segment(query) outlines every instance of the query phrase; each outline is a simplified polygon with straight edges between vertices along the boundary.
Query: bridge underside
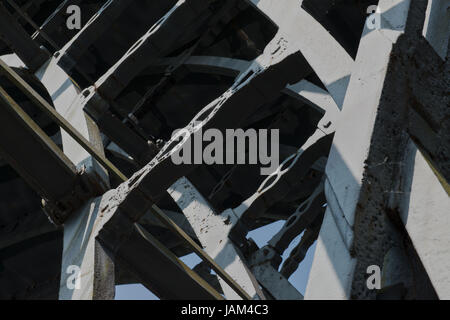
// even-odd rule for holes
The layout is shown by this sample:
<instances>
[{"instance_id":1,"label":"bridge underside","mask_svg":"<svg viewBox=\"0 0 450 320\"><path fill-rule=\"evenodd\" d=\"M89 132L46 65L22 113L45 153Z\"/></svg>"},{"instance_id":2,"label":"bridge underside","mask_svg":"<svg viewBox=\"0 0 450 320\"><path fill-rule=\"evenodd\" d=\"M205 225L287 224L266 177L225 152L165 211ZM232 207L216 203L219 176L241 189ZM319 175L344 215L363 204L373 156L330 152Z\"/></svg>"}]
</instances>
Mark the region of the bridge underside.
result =
<instances>
[{"instance_id":1,"label":"bridge underside","mask_svg":"<svg viewBox=\"0 0 450 320\"><path fill-rule=\"evenodd\" d=\"M141 283L162 299L423 299L450 298L450 222L449 179L450 118L448 45L450 13L448 2L439 0L308 0L298 1L240 0L94 1L90 0L40 1L11 0L0 3L0 180L0 299L113 299L114 285ZM261 175L262 164L174 164L172 156L182 148L189 148L197 135L210 129L279 130L276 152L279 162L270 175ZM300 292L289 280L312 247L315 252L306 292ZM247 235L250 231L283 220L285 225L261 248ZM66 24L69 5L80 7L82 30L70 30ZM70 265L82 270L81 289L67 288ZM367 284L370 266L378 266L382 274L381 285L373 290ZM191 270L179 258L194 252L204 261ZM181 142L171 135L183 127L190 135ZM368 17L367 7L379 5L377 13ZM248 158L253 146L249 143L241 156Z\"/></svg>"}]
</instances>

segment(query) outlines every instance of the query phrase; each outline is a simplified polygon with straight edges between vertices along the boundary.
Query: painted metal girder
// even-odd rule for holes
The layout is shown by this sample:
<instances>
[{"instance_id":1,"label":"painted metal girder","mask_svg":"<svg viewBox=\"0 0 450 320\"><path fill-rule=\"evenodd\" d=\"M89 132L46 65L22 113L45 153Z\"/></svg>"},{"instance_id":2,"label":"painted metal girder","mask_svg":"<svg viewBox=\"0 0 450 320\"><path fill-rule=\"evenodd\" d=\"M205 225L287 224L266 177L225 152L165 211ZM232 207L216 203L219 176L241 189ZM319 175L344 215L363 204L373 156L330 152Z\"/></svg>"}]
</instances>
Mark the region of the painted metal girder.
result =
<instances>
[{"instance_id":1,"label":"painted metal girder","mask_svg":"<svg viewBox=\"0 0 450 320\"><path fill-rule=\"evenodd\" d=\"M237 221L235 216L226 211L219 214L214 211L208 202L192 184L187 178L183 177L173 184L168 190L169 193L183 212L191 225L205 250L227 273L231 275L236 282L254 299L265 299L259 287L256 280L246 265L245 259L229 238L229 233ZM239 295L231 288L219 277L220 284L227 299L240 299Z\"/></svg>"},{"instance_id":2,"label":"painted metal girder","mask_svg":"<svg viewBox=\"0 0 450 320\"><path fill-rule=\"evenodd\" d=\"M278 1L270 0L247 0L252 4L276 24L279 28L279 33L284 35L284 40L291 47L299 50L314 71L327 89L340 109L343 103L354 64L353 60L337 41L331 36L325 28L301 7L301 2L296 0L285 0L281 6ZM339 60L339 65L334 64Z\"/></svg>"},{"instance_id":3,"label":"painted metal girder","mask_svg":"<svg viewBox=\"0 0 450 320\"><path fill-rule=\"evenodd\" d=\"M0 34L4 40L8 45L20 58L27 66L30 70L36 70L46 62L49 58L46 52L40 49L39 45L33 41L23 28L10 14L3 4L0 4Z\"/></svg>"},{"instance_id":4,"label":"painted metal girder","mask_svg":"<svg viewBox=\"0 0 450 320\"><path fill-rule=\"evenodd\" d=\"M68 214L78 207L90 193L88 184L82 184L82 180L73 164L56 145L4 90L0 87L1 119L2 140L0 148L3 158L7 160L27 182L31 186L47 201L48 209L53 211L55 222L60 222ZM33 157L28 157L31 152Z\"/></svg>"},{"instance_id":5,"label":"painted metal girder","mask_svg":"<svg viewBox=\"0 0 450 320\"><path fill-rule=\"evenodd\" d=\"M419 181L430 184L429 188L435 188L438 180L419 173L408 188L407 182L411 177L411 172L405 174L411 154L411 137L407 127L412 123L420 128L421 123L411 116L411 111L416 111L419 100L426 101L423 92L442 97L442 84L429 82L433 75L424 76L424 81L430 86L425 89L415 83L421 80L420 73L413 74L422 67L414 62L414 56L426 47L422 34L427 8L426 1L380 1L378 6L381 22L380 28L370 29L366 26L363 33L353 72L351 77L326 170L327 176L326 191L328 206L320 235L306 296L311 299L324 298L374 298L377 292L369 290L366 284L366 271L368 266L376 265L383 269L390 248L395 247L395 239L401 236L415 239L414 245L422 248L416 253L428 268L431 282L439 281L437 296L446 296L448 283L437 270L429 267L444 253L423 249L432 247L432 241L424 241L414 222L423 221L417 211L417 193L412 194L410 189L417 190ZM430 62L428 71L433 74L435 55L429 46L425 60ZM437 207L432 221L448 225L448 221ZM442 191L426 198L429 203L442 203ZM392 224L398 223L399 214L407 224L408 237L402 227L393 228ZM439 114L443 106L434 98L431 109ZM434 139L439 135L422 133L422 138ZM405 220L410 213L414 219ZM438 131L439 125L432 128ZM327 288L322 287L326 280Z\"/></svg>"}]
</instances>

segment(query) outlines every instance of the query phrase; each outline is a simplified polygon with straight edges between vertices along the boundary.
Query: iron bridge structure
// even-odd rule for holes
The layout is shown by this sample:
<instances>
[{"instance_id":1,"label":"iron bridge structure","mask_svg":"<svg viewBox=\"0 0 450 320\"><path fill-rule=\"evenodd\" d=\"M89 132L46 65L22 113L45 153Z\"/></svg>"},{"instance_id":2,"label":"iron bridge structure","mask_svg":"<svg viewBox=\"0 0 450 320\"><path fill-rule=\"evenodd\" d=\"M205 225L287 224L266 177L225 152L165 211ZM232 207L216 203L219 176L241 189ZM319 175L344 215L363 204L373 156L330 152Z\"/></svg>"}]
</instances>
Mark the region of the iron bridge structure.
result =
<instances>
[{"instance_id":1,"label":"iron bridge structure","mask_svg":"<svg viewBox=\"0 0 450 320\"><path fill-rule=\"evenodd\" d=\"M450 299L450 129L449 62L450 0L24 0L0 0L0 299L115 299L115 285L141 283L161 299L289 299ZM190 145L197 133L210 129L279 130L279 166L268 176L261 175L261 164L174 164L171 156ZM305 293L289 281L310 249L314 256ZM249 232L282 220L283 226L261 247L249 236ZM194 252L202 261L191 269L180 258ZM184 127L184 140L173 137L172 132ZM80 28L71 26L72 19L80 19ZM250 145L238 157L249 156ZM380 280L371 282L378 272Z\"/></svg>"}]
</instances>

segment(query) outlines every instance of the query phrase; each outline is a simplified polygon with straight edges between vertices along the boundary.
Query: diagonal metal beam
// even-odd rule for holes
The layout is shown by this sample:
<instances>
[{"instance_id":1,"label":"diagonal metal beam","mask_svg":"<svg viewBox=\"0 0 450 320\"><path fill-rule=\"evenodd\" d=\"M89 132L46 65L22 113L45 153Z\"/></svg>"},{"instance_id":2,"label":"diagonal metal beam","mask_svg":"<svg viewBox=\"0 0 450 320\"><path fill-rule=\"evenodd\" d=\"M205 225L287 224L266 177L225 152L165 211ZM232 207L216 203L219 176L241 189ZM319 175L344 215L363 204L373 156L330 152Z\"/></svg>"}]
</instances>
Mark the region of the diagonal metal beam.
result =
<instances>
[{"instance_id":1,"label":"diagonal metal beam","mask_svg":"<svg viewBox=\"0 0 450 320\"><path fill-rule=\"evenodd\" d=\"M40 49L39 45L35 43L19 23L10 15L8 11L2 3L0 3L0 34L3 39L28 67L32 70L36 70L47 61L48 57L44 51Z\"/></svg>"},{"instance_id":2,"label":"diagonal metal beam","mask_svg":"<svg viewBox=\"0 0 450 320\"><path fill-rule=\"evenodd\" d=\"M119 178L120 180L125 181L126 177L103 155L88 141L65 119L51 107L49 103L44 99L30 86L14 71L5 63L0 60L0 73L4 74L8 79L12 82L32 101L63 129L101 164L112 174Z\"/></svg>"},{"instance_id":3,"label":"diagonal metal beam","mask_svg":"<svg viewBox=\"0 0 450 320\"><path fill-rule=\"evenodd\" d=\"M12 81L31 99L64 129L97 160L107 168L111 173L116 174L119 179L125 182L127 178L94 147L66 120L61 116L37 93L10 68L0 60L0 70ZM224 277L225 281L229 282L231 287L242 293L243 296L247 298L240 287L233 282L232 278L227 275L189 236L162 212L156 205L152 205L152 212L171 230L177 234L198 254L203 260L207 261L216 272ZM139 214L144 214L145 210ZM137 208L132 209L137 211Z\"/></svg>"},{"instance_id":4,"label":"diagonal metal beam","mask_svg":"<svg viewBox=\"0 0 450 320\"><path fill-rule=\"evenodd\" d=\"M72 210L77 204L72 202L71 197L76 202L83 201L83 196L79 201L75 200L77 194L82 194L82 188L76 192L79 180L79 176L74 165L72 163L56 145L7 93L1 86L0 88L0 130L1 134L0 145L0 150L2 157L8 161L31 186L44 198L66 213Z\"/></svg>"}]
</instances>

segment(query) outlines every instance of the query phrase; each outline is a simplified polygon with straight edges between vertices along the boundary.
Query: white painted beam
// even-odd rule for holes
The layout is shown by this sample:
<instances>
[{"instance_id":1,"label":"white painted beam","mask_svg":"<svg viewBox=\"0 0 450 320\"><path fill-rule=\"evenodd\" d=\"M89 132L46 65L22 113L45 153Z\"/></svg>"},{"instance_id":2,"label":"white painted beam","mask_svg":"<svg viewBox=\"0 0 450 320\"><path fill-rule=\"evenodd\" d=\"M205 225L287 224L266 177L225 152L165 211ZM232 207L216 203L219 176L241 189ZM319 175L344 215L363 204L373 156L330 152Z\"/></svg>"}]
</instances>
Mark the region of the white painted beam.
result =
<instances>
[{"instance_id":1,"label":"white painted beam","mask_svg":"<svg viewBox=\"0 0 450 320\"><path fill-rule=\"evenodd\" d=\"M279 27L279 33L284 34L289 46L300 51L328 90L338 106L342 106L345 95L353 68L354 61L336 40L330 34L324 27L303 9L301 7L301 1L295 0L283 0L282 6L278 0L249 0L256 7Z\"/></svg>"},{"instance_id":2,"label":"white painted beam","mask_svg":"<svg viewBox=\"0 0 450 320\"><path fill-rule=\"evenodd\" d=\"M364 177L365 161L368 157L378 109L388 70L388 65L393 47L399 36L404 33L409 9L409 0L380 0L379 5L381 17L381 29L370 30L366 24L362 37L345 98L336 127L336 132L326 169L327 180L326 194L328 205L316 250L305 299L349 299L356 260L350 256L353 239L353 228L355 220L355 213L360 197L360 193Z\"/></svg>"},{"instance_id":3,"label":"white painted beam","mask_svg":"<svg viewBox=\"0 0 450 320\"><path fill-rule=\"evenodd\" d=\"M181 178L168 189L169 193L183 212L194 230L206 253L208 254L254 299L258 299L262 294L256 280L247 267L245 261L228 237L229 233L233 226L237 223L237 219L230 209L218 214L214 211L206 200L190 182L186 177ZM219 277L220 284L227 299L237 300L241 299L237 293L233 290Z\"/></svg>"}]
</instances>

